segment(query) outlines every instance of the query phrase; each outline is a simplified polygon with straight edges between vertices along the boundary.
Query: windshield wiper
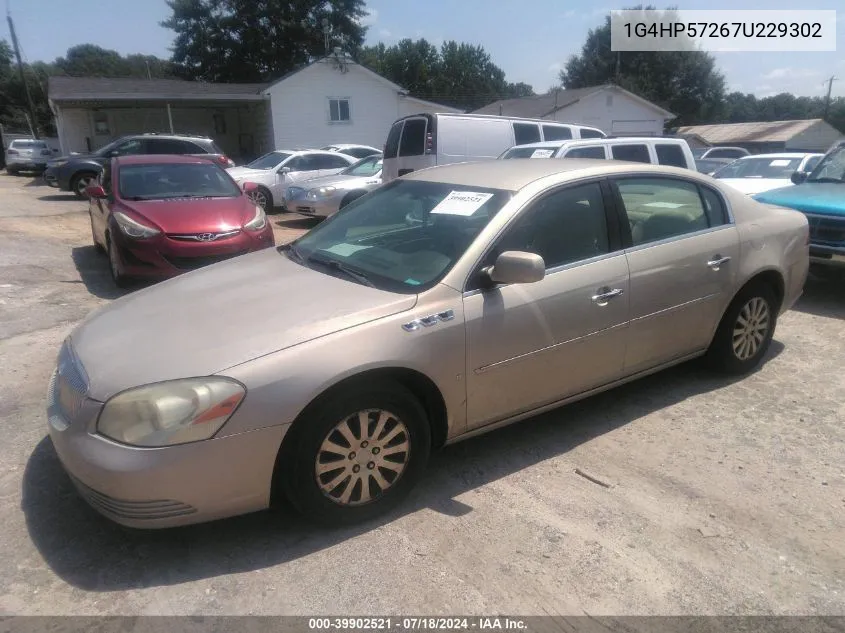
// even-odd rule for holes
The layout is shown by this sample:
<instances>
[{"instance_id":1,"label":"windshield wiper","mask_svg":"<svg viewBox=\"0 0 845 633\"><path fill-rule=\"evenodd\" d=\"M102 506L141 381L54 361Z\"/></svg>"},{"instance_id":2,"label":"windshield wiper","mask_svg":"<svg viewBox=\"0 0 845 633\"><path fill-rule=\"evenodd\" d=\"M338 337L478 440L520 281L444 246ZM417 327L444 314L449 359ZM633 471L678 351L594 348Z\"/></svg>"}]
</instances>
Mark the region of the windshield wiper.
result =
<instances>
[{"instance_id":1,"label":"windshield wiper","mask_svg":"<svg viewBox=\"0 0 845 633\"><path fill-rule=\"evenodd\" d=\"M809 179L805 182L824 183L835 183L840 184L845 182L845 180L835 178L827 177L823 177L821 178Z\"/></svg>"},{"instance_id":2,"label":"windshield wiper","mask_svg":"<svg viewBox=\"0 0 845 633\"><path fill-rule=\"evenodd\" d=\"M365 273L351 268L337 260L310 255L303 260L307 263L314 263L319 264L331 269L342 272L357 282L370 287L375 287L375 285Z\"/></svg>"}]
</instances>

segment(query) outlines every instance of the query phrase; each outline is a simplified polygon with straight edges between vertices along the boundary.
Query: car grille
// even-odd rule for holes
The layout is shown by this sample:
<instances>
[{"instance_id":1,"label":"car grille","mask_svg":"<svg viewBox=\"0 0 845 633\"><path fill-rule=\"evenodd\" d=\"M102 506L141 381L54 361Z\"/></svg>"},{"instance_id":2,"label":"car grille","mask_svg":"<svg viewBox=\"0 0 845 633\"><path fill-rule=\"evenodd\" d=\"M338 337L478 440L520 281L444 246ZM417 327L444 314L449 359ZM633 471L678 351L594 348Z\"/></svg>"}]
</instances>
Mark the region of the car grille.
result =
<instances>
[{"instance_id":1,"label":"car grille","mask_svg":"<svg viewBox=\"0 0 845 633\"><path fill-rule=\"evenodd\" d=\"M239 234L241 229L239 229L217 233L178 234L168 234L167 237L171 239L182 241L190 241L209 242L216 241Z\"/></svg>"},{"instance_id":2,"label":"car grille","mask_svg":"<svg viewBox=\"0 0 845 633\"><path fill-rule=\"evenodd\" d=\"M199 268L239 256L248 252L246 249L232 253L205 256L187 257L180 257L169 255L164 255L165 259L176 268L187 270L191 270Z\"/></svg>"},{"instance_id":3,"label":"car grille","mask_svg":"<svg viewBox=\"0 0 845 633\"><path fill-rule=\"evenodd\" d=\"M165 519L193 514L197 512L196 508L184 503L173 500L131 501L116 499L94 490L82 483L77 478L72 478L75 485L80 494L92 507L106 515L124 519L145 520Z\"/></svg>"},{"instance_id":4,"label":"car grille","mask_svg":"<svg viewBox=\"0 0 845 633\"><path fill-rule=\"evenodd\" d=\"M299 206L295 208L297 212L305 214L312 214L314 210L310 207L303 206Z\"/></svg>"},{"instance_id":5,"label":"car grille","mask_svg":"<svg viewBox=\"0 0 845 633\"><path fill-rule=\"evenodd\" d=\"M88 393L88 381L81 366L72 351L68 342L66 340L60 351L56 370L51 378L48 396L50 418L58 416L68 424L73 422L77 418ZM58 425L60 429L62 425Z\"/></svg>"},{"instance_id":6,"label":"car grille","mask_svg":"<svg viewBox=\"0 0 845 633\"><path fill-rule=\"evenodd\" d=\"M845 243L845 219L807 215L808 219L811 242L832 245L839 245Z\"/></svg>"}]
</instances>

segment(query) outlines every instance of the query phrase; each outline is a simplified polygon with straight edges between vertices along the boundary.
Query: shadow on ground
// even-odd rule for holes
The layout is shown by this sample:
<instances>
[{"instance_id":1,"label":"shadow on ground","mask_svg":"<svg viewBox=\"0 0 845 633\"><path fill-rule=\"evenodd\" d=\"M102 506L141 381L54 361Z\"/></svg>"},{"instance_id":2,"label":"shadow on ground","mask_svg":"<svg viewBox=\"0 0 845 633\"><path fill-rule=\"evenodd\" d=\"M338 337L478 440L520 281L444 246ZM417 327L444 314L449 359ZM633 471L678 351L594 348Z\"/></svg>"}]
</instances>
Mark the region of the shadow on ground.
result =
<instances>
[{"instance_id":1,"label":"shadow on ground","mask_svg":"<svg viewBox=\"0 0 845 633\"><path fill-rule=\"evenodd\" d=\"M47 564L66 582L88 591L111 591L169 585L274 566L305 557L372 530L405 515L427 508L448 516L470 515L475 509L456 500L457 496L556 456L644 416L693 396L726 387L732 380L708 372L698 363L689 363L608 392L435 453L422 483L397 510L369 523L347 528L323 529L313 527L285 508L207 524L161 531L127 530L99 516L76 494L47 437L39 443L29 459L23 477L22 506L30 536ZM779 354L784 346L776 341L770 349L769 359Z\"/></svg>"},{"instance_id":2,"label":"shadow on ground","mask_svg":"<svg viewBox=\"0 0 845 633\"><path fill-rule=\"evenodd\" d=\"M56 194L52 194L40 196L36 199L43 201L48 201L79 202L83 202L75 194L71 193L60 193Z\"/></svg>"},{"instance_id":3,"label":"shadow on ground","mask_svg":"<svg viewBox=\"0 0 845 633\"><path fill-rule=\"evenodd\" d=\"M109 299L115 299L144 286L140 284L127 289L121 289L117 287L111 277L106 254L92 245L87 246L75 247L71 249L71 257L83 283L91 294L100 298Z\"/></svg>"},{"instance_id":4,"label":"shadow on ground","mask_svg":"<svg viewBox=\"0 0 845 633\"><path fill-rule=\"evenodd\" d=\"M322 220L322 218L316 218L291 214L285 214L280 217L276 215L272 221L278 227L290 229L310 229L319 224Z\"/></svg>"},{"instance_id":5,"label":"shadow on ground","mask_svg":"<svg viewBox=\"0 0 845 633\"><path fill-rule=\"evenodd\" d=\"M840 279L821 279L811 275L807 279L802 296L792 309L817 316L845 319L845 273Z\"/></svg>"}]
</instances>

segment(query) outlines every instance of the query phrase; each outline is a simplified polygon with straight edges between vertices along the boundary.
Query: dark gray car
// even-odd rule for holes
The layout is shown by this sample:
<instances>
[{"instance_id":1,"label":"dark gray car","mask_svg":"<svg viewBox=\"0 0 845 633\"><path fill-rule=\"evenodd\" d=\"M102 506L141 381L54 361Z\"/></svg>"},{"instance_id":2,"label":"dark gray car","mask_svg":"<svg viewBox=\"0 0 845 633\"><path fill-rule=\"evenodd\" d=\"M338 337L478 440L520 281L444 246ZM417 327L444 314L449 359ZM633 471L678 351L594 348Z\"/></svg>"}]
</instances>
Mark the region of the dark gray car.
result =
<instances>
[{"instance_id":1,"label":"dark gray car","mask_svg":"<svg viewBox=\"0 0 845 633\"><path fill-rule=\"evenodd\" d=\"M53 159L47 162L44 178L49 185L65 191L72 191L80 198L85 198L85 188L94 181L105 165L111 158L118 156L150 154L205 155L213 156L222 167L227 168L235 165L210 138L205 137L181 135L142 134L122 137L90 154L74 154Z\"/></svg>"}]
</instances>

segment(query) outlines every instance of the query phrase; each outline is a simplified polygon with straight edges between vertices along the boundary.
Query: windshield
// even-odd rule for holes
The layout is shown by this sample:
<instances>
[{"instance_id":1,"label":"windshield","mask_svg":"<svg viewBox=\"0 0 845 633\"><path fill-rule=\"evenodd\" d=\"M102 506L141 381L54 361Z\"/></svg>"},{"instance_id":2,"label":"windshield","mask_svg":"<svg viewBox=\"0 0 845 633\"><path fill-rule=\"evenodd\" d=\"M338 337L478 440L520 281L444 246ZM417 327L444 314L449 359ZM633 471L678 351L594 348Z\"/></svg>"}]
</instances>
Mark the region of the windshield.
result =
<instances>
[{"instance_id":1,"label":"windshield","mask_svg":"<svg viewBox=\"0 0 845 633\"><path fill-rule=\"evenodd\" d=\"M433 286L449 271L492 218L510 198L510 192L485 188L409 180L395 180L389 184L351 203L293 243L289 252L293 260L322 271L330 271L341 265L347 277L356 276L381 289L401 293L417 293Z\"/></svg>"},{"instance_id":2,"label":"windshield","mask_svg":"<svg viewBox=\"0 0 845 633\"><path fill-rule=\"evenodd\" d=\"M721 168L714 174L714 178L748 178L771 179L789 179L792 173L797 170L802 161L802 157L787 158L770 157L766 158L761 157L737 160Z\"/></svg>"},{"instance_id":3,"label":"windshield","mask_svg":"<svg viewBox=\"0 0 845 633\"><path fill-rule=\"evenodd\" d=\"M220 166L210 163L170 163L164 164L126 165L120 167L119 174L118 190L122 198L130 200L151 200L181 198L207 198L238 197L243 193Z\"/></svg>"},{"instance_id":4,"label":"windshield","mask_svg":"<svg viewBox=\"0 0 845 633\"><path fill-rule=\"evenodd\" d=\"M807 179L808 182L845 182L845 144L844 144L831 151L826 155L821 160Z\"/></svg>"},{"instance_id":5,"label":"windshield","mask_svg":"<svg viewBox=\"0 0 845 633\"><path fill-rule=\"evenodd\" d=\"M379 173L382 168L382 158L379 156L371 156L361 160L340 172L342 175L361 176L373 176Z\"/></svg>"},{"instance_id":6,"label":"windshield","mask_svg":"<svg viewBox=\"0 0 845 633\"><path fill-rule=\"evenodd\" d=\"M275 168L292 155L293 154L282 152L271 152L260 157L246 166L247 168L259 170L269 170Z\"/></svg>"},{"instance_id":7,"label":"windshield","mask_svg":"<svg viewBox=\"0 0 845 633\"><path fill-rule=\"evenodd\" d=\"M508 150L500 157L503 159L530 158L551 158L561 146L554 146L550 147L515 147Z\"/></svg>"}]
</instances>

